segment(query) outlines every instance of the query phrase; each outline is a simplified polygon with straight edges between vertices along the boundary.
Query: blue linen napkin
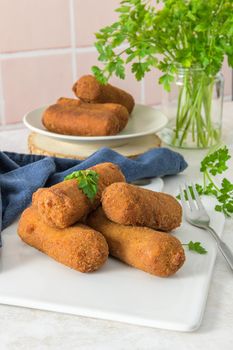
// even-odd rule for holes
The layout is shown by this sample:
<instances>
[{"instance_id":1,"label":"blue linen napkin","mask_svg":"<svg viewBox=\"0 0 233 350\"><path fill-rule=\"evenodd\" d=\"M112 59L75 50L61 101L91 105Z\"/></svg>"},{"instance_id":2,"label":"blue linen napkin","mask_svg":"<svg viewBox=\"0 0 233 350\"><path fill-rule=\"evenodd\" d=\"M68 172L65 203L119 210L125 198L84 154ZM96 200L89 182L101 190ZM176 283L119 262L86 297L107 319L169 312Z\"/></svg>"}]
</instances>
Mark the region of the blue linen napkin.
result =
<instances>
[{"instance_id":1,"label":"blue linen napkin","mask_svg":"<svg viewBox=\"0 0 233 350\"><path fill-rule=\"evenodd\" d=\"M126 178L129 182L143 178L156 177L162 177L166 175L174 175L184 170L188 166L184 159L180 154L165 148L155 148L134 159L129 159L110 149L106 148L102 148L85 160L76 160L15 153L5 152L0 152L0 231L10 225L25 208L30 204L32 195L39 187L45 187L50 186L63 180L65 176L74 171L84 169L103 162L112 162L119 165Z\"/></svg>"}]
</instances>

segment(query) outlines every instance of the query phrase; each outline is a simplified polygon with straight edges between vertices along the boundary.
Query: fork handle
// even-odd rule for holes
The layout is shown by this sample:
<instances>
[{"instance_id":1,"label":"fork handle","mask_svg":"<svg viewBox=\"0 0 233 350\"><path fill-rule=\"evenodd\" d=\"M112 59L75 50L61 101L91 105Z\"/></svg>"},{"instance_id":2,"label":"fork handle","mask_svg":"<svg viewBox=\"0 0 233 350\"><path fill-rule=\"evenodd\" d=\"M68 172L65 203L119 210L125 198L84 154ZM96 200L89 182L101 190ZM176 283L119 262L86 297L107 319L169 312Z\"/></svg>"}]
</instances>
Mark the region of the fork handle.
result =
<instances>
[{"instance_id":1,"label":"fork handle","mask_svg":"<svg viewBox=\"0 0 233 350\"><path fill-rule=\"evenodd\" d=\"M233 270L233 253L227 245L227 244L222 241L219 237L215 231L215 230L210 227L208 227L209 232L211 232L217 243L217 245L220 251L224 257L231 269Z\"/></svg>"}]
</instances>

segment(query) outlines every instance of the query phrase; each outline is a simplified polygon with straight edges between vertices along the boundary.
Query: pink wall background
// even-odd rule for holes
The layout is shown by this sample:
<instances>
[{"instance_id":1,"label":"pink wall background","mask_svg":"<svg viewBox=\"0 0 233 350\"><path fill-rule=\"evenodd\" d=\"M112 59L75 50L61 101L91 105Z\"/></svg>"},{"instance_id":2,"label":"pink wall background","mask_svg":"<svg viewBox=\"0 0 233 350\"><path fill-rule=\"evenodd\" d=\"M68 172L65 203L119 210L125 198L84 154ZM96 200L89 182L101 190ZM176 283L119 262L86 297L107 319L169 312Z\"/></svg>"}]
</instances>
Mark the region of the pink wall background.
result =
<instances>
[{"instance_id":1,"label":"pink wall background","mask_svg":"<svg viewBox=\"0 0 233 350\"><path fill-rule=\"evenodd\" d=\"M119 4L120 0L0 0L0 125L19 123L26 112L40 106L52 103L60 96L73 96L71 89L73 82L82 75L90 72L90 67L97 63L97 55L93 44L95 40L94 33L117 18L114 10ZM155 104L161 103L162 89L157 82L159 72L155 71L148 74L142 82L137 82L129 71L125 81L113 78L111 82L131 92L138 103ZM231 72L225 61L223 69L225 80L225 95L231 95Z\"/></svg>"}]
</instances>

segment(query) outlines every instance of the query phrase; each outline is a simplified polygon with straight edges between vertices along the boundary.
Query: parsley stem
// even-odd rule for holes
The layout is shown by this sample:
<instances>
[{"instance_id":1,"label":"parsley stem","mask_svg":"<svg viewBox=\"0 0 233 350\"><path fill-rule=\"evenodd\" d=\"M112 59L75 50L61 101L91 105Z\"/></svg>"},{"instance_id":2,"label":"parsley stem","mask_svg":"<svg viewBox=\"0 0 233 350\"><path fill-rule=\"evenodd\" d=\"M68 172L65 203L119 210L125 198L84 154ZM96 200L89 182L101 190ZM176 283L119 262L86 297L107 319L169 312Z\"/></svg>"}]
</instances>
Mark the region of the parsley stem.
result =
<instances>
[{"instance_id":1,"label":"parsley stem","mask_svg":"<svg viewBox=\"0 0 233 350\"><path fill-rule=\"evenodd\" d=\"M182 85L179 90L176 117L176 122L172 142L173 145L181 147L185 145L186 141L191 136L194 143L195 141L199 147L205 148L215 144L219 137L219 132L215 132L214 126L212 120L212 100L215 78L211 77L212 78L207 77L203 71L195 71L195 68L190 70L184 68L182 72L183 78ZM179 68L178 73L179 75Z\"/></svg>"},{"instance_id":2,"label":"parsley stem","mask_svg":"<svg viewBox=\"0 0 233 350\"><path fill-rule=\"evenodd\" d=\"M214 15L215 16L217 16L221 10L224 3L224 0L222 0L220 3L218 8Z\"/></svg>"},{"instance_id":3,"label":"parsley stem","mask_svg":"<svg viewBox=\"0 0 233 350\"><path fill-rule=\"evenodd\" d=\"M220 190L218 186L214 183L208 171L205 171L205 174L208 179L210 182L210 184L211 182L213 186L219 193L220 191Z\"/></svg>"},{"instance_id":4,"label":"parsley stem","mask_svg":"<svg viewBox=\"0 0 233 350\"><path fill-rule=\"evenodd\" d=\"M206 189L206 175L204 171L203 178L203 185L205 191Z\"/></svg>"}]
</instances>

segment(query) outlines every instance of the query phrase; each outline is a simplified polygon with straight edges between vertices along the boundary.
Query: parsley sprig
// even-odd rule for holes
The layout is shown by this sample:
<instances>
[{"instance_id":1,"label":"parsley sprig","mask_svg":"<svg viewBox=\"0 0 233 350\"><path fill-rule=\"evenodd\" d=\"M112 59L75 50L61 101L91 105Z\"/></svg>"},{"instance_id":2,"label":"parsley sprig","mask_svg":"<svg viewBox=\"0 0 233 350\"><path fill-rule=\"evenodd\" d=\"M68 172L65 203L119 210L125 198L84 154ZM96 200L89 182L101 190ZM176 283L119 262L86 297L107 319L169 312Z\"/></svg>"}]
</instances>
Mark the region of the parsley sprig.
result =
<instances>
[{"instance_id":1,"label":"parsley sprig","mask_svg":"<svg viewBox=\"0 0 233 350\"><path fill-rule=\"evenodd\" d=\"M207 250L202 246L200 242L196 242L190 241L190 242L186 244L181 244L184 246L188 246L188 249L191 251L193 251L199 254L206 254L207 252Z\"/></svg>"},{"instance_id":2,"label":"parsley sprig","mask_svg":"<svg viewBox=\"0 0 233 350\"><path fill-rule=\"evenodd\" d=\"M97 33L95 46L98 52L99 65L91 68L99 83L106 84L112 75L125 79L127 65L131 66L131 71L139 82L149 72L158 69L161 73L159 81L166 91L170 91L172 83L179 74L178 104L176 114L176 126L172 133L171 142L173 146L186 147L189 142L189 135L192 135L192 142L196 147L207 148L217 143L220 138L219 128L213 123L211 103L213 97L215 82L215 77L221 69L225 56L228 56L228 64L233 67L233 0L156 0L161 6L156 6L155 1L147 0L123 0L117 9L118 19L111 25L103 28Z\"/></svg>"},{"instance_id":3,"label":"parsley sprig","mask_svg":"<svg viewBox=\"0 0 233 350\"><path fill-rule=\"evenodd\" d=\"M63 179L66 180L75 179L77 180L78 188L82 190L85 195L91 200L95 200L94 199L98 191L98 186L99 174L92 170L87 169L89 170L82 170L76 171L68 175Z\"/></svg>"},{"instance_id":4,"label":"parsley sprig","mask_svg":"<svg viewBox=\"0 0 233 350\"><path fill-rule=\"evenodd\" d=\"M227 162L231 157L228 150L226 146L220 148L209 154L203 159L201 163L200 170L203 175L203 185L195 184L197 191L200 195L209 195L213 196L218 200L218 204L215 206L215 210L219 212L223 212L227 217L231 217L233 214L233 184L228 179L224 177L219 185L219 181L215 179L218 176L223 174L228 168ZM192 187L189 187L192 197L194 198ZM187 200L187 194L184 190L185 199ZM176 197L180 199L180 195Z\"/></svg>"}]
</instances>

